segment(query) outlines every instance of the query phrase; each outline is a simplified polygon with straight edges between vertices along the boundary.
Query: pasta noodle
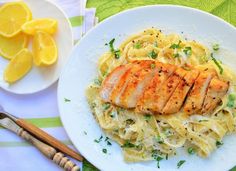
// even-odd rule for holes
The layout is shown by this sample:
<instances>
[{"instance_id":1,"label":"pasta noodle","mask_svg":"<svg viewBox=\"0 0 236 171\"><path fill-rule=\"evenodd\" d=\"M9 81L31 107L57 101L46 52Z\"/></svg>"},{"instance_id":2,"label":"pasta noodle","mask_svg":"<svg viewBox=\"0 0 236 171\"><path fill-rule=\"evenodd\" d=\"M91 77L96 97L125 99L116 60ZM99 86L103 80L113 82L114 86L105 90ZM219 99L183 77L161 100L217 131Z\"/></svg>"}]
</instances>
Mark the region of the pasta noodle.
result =
<instances>
[{"instance_id":1,"label":"pasta noodle","mask_svg":"<svg viewBox=\"0 0 236 171\"><path fill-rule=\"evenodd\" d=\"M98 78L101 83L106 75L119 65L128 63L134 60L153 59L165 63L169 63L184 67L195 67L203 70L207 68L215 68L220 78L224 80L230 81L230 89L226 96L221 100L221 105L217 107L213 113L202 115L187 115L182 112L170 115L142 115L138 114L133 110L124 109L102 101L99 96L99 84L91 84L88 88L86 94L93 113L99 124L106 134L119 143L122 148L125 160L129 162L135 162L155 159L156 155L161 156L172 155L176 154L176 149L183 146L193 148L200 157L208 157L217 147L225 135L234 132L236 123L235 110L234 106L229 105L229 101L235 93L235 85L236 76L231 70L222 64L224 71L221 75L219 70L211 58L208 48L195 41L186 41L176 34L165 35L159 30L151 28L129 38L119 46L120 55L119 59L114 58L114 53L110 52L105 53L98 61ZM170 48L173 46L179 46L182 48Z\"/></svg>"}]
</instances>

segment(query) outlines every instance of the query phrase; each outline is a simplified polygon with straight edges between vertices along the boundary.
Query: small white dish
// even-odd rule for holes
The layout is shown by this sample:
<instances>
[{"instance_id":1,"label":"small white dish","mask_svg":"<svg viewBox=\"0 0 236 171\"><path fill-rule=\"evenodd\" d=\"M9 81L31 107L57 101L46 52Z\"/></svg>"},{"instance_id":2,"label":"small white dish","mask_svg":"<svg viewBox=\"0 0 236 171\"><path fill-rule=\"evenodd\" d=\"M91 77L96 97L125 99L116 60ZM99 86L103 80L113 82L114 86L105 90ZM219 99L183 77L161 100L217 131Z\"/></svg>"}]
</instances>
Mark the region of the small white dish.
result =
<instances>
[{"instance_id":1,"label":"small white dish","mask_svg":"<svg viewBox=\"0 0 236 171\"><path fill-rule=\"evenodd\" d=\"M23 78L15 83L10 85L6 82L5 82L3 78L3 74L4 70L9 62L9 61L1 57L0 58L0 87L10 92L17 94L29 94L37 92L43 90L47 88L55 82L59 77L62 68L65 64L73 47L73 39L71 26L64 12L57 6L51 2L47 0L23 0L29 7L32 12L33 18L55 18L58 22L58 29L54 36L57 45L58 51L58 59L57 63L51 66L47 67L39 67L33 66L32 70Z\"/></svg>"},{"instance_id":2,"label":"small white dish","mask_svg":"<svg viewBox=\"0 0 236 171\"><path fill-rule=\"evenodd\" d=\"M59 80L58 95L58 102L61 119L66 130L73 143L83 156L101 170L108 171L151 171L155 170L166 171L173 171L177 170L185 171L197 171L201 170L208 171L223 171L228 170L236 164L236 136L232 135L224 138L224 145L211 154L210 158L203 159L194 155L190 156L183 150L178 151L177 155L166 160L162 160L160 164L160 170L156 166L156 162L151 162L129 163L124 162L121 149L114 141L111 146L107 146L104 142L98 144L94 142L94 139L98 139L103 133L93 116L86 101L85 93L85 89L97 75L97 63L99 56L110 49L104 44L108 42L113 38L116 38L115 47L116 47L129 36L137 33L145 29L153 26L159 28L166 33L177 33L200 42L211 47L213 43L220 43L220 50L216 57L235 69L236 67L236 56L225 52L236 52L236 29L231 25L219 18L205 12L187 7L167 5L160 5L158 6L149 6L137 8L120 13L103 21L88 33L86 35L74 49L71 55L70 59L62 73ZM177 163L181 160L186 160L179 170L177 168ZM105 155L102 151L104 147L109 152ZM70 99L70 102L66 102L65 98Z\"/></svg>"}]
</instances>

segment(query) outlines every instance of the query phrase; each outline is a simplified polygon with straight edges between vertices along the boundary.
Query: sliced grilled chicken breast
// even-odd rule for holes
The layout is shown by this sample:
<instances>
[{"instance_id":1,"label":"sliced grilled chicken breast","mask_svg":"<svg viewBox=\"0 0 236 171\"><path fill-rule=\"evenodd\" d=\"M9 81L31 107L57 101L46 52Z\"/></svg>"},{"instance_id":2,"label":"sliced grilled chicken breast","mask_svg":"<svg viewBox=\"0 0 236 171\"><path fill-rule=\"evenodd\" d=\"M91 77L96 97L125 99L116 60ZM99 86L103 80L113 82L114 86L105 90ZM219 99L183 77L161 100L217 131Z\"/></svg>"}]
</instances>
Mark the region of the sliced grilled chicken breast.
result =
<instances>
[{"instance_id":1,"label":"sliced grilled chicken breast","mask_svg":"<svg viewBox=\"0 0 236 171\"><path fill-rule=\"evenodd\" d=\"M100 95L103 101L112 103L118 106L130 109L135 108L135 111L139 113L146 113L155 114L153 113L170 114L175 113L180 111L183 106L183 113L192 114L198 113L198 114L211 112L216 108L220 101L227 92L230 83L220 80L217 76L215 71L213 70L202 71L197 69L193 69L189 71L171 64L166 64L150 60L138 60L131 63L117 67L106 77L101 86Z\"/></svg>"},{"instance_id":2,"label":"sliced grilled chicken breast","mask_svg":"<svg viewBox=\"0 0 236 171\"><path fill-rule=\"evenodd\" d=\"M208 89L204 102L202 110L202 113L209 113L213 111L220 102L222 98L226 93L228 90L229 86L229 82L222 81L216 78L213 78L210 83Z\"/></svg>"},{"instance_id":3,"label":"sliced grilled chicken breast","mask_svg":"<svg viewBox=\"0 0 236 171\"><path fill-rule=\"evenodd\" d=\"M155 65L155 61L153 61L149 60L149 61L142 62L142 64L140 64L140 69L136 72L132 74L124 90L120 96L120 98L119 102L120 106L128 108L132 108L136 107L137 102L140 97L143 93L146 86L152 78L153 77L155 72L155 68L153 66Z\"/></svg>"},{"instance_id":4,"label":"sliced grilled chicken breast","mask_svg":"<svg viewBox=\"0 0 236 171\"><path fill-rule=\"evenodd\" d=\"M145 90L143 95L140 99L137 105L136 111L138 112L145 113L153 113L154 109L155 111L156 101L157 103L156 99L158 95L159 90L162 86L165 81L169 78L176 69L176 66L168 64L165 64L157 62L156 65L156 70L157 72Z\"/></svg>"},{"instance_id":5,"label":"sliced grilled chicken breast","mask_svg":"<svg viewBox=\"0 0 236 171\"><path fill-rule=\"evenodd\" d=\"M211 80L216 74L215 72L209 71L205 71L201 72L197 79L196 79L193 87L188 97L187 98L183 111L188 114L199 113L199 110L200 112L204 101L208 86Z\"/></svg>"},{"instance_id":6,"label":"sliced grilled chicken breast","mask_svg":"<svg viewBox=\"0 0 236 171\"><path fill-rule=\"evenodd\" d=\"M176 88L187 72L187 71L181 68L177 68L175 72L164 82L160 89L156 92L155 97L154 105L152 106L151 110L157 113L162 113L162 110L171 96L173 92L174 92Z\"/></svg>"},{"instance_id":7,"label":"sliced grilled chicken breast","mask_svg":"<svg viewBox=\"0 0 236 171\"><path fill-rule=\"evenodd\" d=\"M131 66L132 65L122 65L120 66L115 69L109 74L108 75L104 81L103 80L102 87L100 93L101 98L106 102L109 102L110 100L110 96L113 89L123 75Z\"/></svg>"},{"instance_id":8,"label":"sliced grilled chicken breast","mask_svg":"<svg viewBox=\"0 0 236 171\"><path fill-rule=\"evenodd\" d=\"M193 70L188 72L187 73L184 77L180 82L179 84L170 98L163 109L162 113L166 114L170 114L178 112L181 108L186 97L188 93L195 81L199 74L199 71L197 70Z\"/></svg>"}]
</instances>

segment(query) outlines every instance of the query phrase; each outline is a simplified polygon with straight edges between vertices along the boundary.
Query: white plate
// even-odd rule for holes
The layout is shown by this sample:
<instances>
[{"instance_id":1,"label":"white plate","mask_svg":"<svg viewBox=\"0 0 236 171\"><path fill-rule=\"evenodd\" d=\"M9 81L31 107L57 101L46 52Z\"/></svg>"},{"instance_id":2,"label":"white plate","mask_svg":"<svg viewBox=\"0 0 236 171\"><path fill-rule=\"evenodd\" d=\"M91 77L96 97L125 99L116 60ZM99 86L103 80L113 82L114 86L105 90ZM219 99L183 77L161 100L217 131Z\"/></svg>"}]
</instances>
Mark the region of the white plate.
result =
<instances>
[{"instance_id":1,"label":"white plate","mask_svg":"<svg viewBox=\"0 0 236 171\"><path fill-rule=\"evenodd\" d=\"M59 81L58 97L59 107L62 122L68 134L76 148L91 162L101 170L110 171L147 171L160 170L171 171L176 170L197 171L201 170L208 171L225 171L236 165L236 136L229 136L224 139L224 145L213 153L209 158L205 159L200 158L195 155L190 156L182 150L174 157L160 162L161 168L157 170L156 162L145 162L130 164L124 162L120 147L115 143L110 147L103 142L98 144L93 140L99 138L102 132L90 111L89 107L86 101L85 94L85 90L89 83L96 77L97 71L96 64L100 55L107 51L108 47L103 45L108 42L113 38L116 38L115 46L117 46L130 35L139 32L146 28L155 27L160 28L165 32L175 32L184 35L208 45L212 43L220 43L221 52L217 56L217 58L221 56L222 61L236 68L236 56L233 57L228 53L231 56L227 58L222 55L226 53L225 47L231 51L236 51L236 29L222 20L216 17L204 12L190 8L177 6L162 5L164 6L148 6L134 9L120 13L102 22L86 35L75 48L68 63L63 71ZM186 160L186 162L179 170L176 166L179 160ZM103 148L107 148L109 154L104 154L102 151ZM65 102L63 98L68 98L72 102Z\"/></svg>"},{"instance_id":2,"label":"white plate","mask_svg":"<svg viewBox=\"0 0 236 171\"><path fill-rule=\"evenodd\" d=\"M46 0L23 0L28 5L32 12L33 18L55 18L58 22L58 30L54 36L57 45L58 51L58 59L57 63L49 67L33 67L31 71L22 79L11 85L6 83L3 78L3 73L5 68L9 61L4 58L0 57L0 87L10 92L18 94L28 94L37 92L47 88L55 82L59 77L62 68L65 64L73 47L73 42L72 31L71 26L66 16L63 11L54 4Z\"/></svg>"}]
</instances>

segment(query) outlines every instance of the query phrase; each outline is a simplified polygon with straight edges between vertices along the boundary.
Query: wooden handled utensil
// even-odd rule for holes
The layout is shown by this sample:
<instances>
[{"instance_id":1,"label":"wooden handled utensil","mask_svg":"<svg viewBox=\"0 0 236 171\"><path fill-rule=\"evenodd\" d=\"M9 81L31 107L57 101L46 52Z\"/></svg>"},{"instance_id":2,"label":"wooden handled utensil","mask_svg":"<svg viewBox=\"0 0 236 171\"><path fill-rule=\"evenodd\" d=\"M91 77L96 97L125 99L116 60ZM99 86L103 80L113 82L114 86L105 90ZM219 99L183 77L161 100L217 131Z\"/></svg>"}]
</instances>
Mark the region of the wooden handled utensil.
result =
<instances>
[{"instance_id":1,"label":"wooden handled utensil","mask_svg":"<svg viewBox=\"0 0 236 171\"><path fill-rule=\"evenodd\" d=\"M77 166L71 161L66 157L64 157L63 152L67 155L80 161L82 161L83 157L53 137L42 130L22 119L19 119L12 115L4 111L2 107L0 105L0 125L16 133L23 138L39 149L45 156L52 160L57 164L63 168L68 171L74 171L79 170L79 167Z\"/></svg>"}]
</instances>

